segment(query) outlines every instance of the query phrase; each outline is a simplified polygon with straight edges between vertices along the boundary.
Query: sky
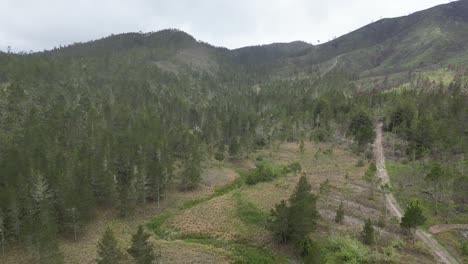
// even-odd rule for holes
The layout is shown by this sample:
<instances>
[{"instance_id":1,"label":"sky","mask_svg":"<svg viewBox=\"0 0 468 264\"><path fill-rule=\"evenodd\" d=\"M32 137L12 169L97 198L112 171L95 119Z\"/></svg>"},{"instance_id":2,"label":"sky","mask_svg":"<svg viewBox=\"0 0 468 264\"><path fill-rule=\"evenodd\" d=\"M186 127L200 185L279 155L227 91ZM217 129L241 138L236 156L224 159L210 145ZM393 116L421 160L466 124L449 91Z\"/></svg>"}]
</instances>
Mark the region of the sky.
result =
<instances>
[{"instance_id":1,"label":"sky","mask_svg":"<svg viewBox=\"0 0 468 264\"><path fill-rule=\"evenodd\" d=\"M315 44L325 42L383 18L402 16L437 5L450 2L449 0L72 0L0 0L0 50L6 51L9 45L14 52L25 51L38 51L71 44L75 42L85 42L114 34L130 32L148 32L171 28L175 28L185 31L199 40L218 46L237 48L245 46L300 40Z\"/></svg>"}]
</instances>

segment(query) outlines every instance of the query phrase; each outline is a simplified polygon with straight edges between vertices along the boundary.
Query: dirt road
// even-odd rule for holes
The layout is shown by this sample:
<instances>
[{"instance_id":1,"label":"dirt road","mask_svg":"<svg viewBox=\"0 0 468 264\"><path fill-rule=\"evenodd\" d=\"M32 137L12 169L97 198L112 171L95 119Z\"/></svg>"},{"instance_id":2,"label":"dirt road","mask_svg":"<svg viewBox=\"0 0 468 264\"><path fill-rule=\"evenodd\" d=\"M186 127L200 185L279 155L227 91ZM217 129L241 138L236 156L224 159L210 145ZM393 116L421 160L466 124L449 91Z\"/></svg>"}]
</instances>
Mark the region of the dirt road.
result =
<instances>
[{"instance_id":1,"label":"dirt road","mask_svg":"<svg viewBox=\"0 0 468 264\"><path fill-rule=\"evenodd\" d=\"M429 230L432 234L435 234L449 231L454 230L468 230L468 224L443 224L439 225L435 225L430 227Z\"/></svg>"},{"instance_id":2,"label":"dirt road","mask_svg":"<svg viewBox=\"0 0 468 264\"><path fill-rule=\"evenodd\" d=\"M325 75L336 67L338 63L339 58L342 56L343 56L343 54L338 56L335 59L335 60L331 66L321 74L321 77L325 76Z\"/></svg>"},{"instance_id":3,"label":"dirt road","mask_svg":"<svg viewBox=\"0 0 468 264\"><path fill-rule=\"evenodd\" d=\"M458 264L459 262L452 256L447 252L445 248L440 245L436 240L432 238L430 234L425 231L421 229L416 229L416 238L426 244L440 263L453 264ZM382 184L389 183L390 185L390 181L385 165L385 159L382 142L382 123L379 123L376 128L376 136L374 144L374 158L375 158L378 176L382 179ZM391 214L399 218L403 217L401 208L395 198L391 192L384 195Z\"/></svg>"}]
</instances>

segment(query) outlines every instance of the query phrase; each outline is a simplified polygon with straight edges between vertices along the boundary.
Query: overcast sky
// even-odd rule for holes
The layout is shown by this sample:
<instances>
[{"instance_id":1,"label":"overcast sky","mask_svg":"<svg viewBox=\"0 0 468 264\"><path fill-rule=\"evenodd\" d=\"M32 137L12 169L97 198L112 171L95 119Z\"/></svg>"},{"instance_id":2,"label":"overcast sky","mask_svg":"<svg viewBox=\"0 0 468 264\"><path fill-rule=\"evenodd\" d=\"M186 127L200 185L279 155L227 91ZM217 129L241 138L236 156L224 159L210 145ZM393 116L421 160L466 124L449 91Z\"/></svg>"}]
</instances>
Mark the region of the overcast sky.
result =
<instances>
[{"instance_id":1,"label":"overcast sky","mask_svg":"<svg viewBox=\"0 0 468 264\"><path fill-rule=\"evenodd\" d=\"M236 48L243 46L300 40L316 44L319 40L323 42L344 34L381 18L401 16L450 1L446 0L72 0L0 0L0 50L6 51L7 46L11 46L13 51L37 51L70 44L74 42L83 42L118 33L143 31L144 32L155 31L168 28L177 28L187 32L196 38L217 46Z\"/></svg>"}]
</instances>

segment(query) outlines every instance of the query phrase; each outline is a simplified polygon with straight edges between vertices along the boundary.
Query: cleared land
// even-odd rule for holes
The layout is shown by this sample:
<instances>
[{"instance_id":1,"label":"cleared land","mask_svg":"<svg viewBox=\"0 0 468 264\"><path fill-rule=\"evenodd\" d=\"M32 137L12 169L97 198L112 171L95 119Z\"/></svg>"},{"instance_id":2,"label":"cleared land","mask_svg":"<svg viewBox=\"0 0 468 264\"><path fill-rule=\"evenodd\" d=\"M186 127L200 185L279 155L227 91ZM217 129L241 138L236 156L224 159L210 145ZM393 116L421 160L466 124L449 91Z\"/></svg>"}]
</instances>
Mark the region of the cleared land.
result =
<instances>
[{"instance_id":1,"label":"cleared land","mask_svg":"<svg viewBox=\"0 0 468 264\"><path fill-rule=\"evenodd\" d=\"M330 184L329 192L321 194L317 205L321 216L316 230L312 235L313 239L324 241L330 237L348 237L359 240L364 220L370 218L377 224L383 217L383 197L377 190L371 191L372 185L362 178L369 162L364 160L364 166L355 166L364 158L354 155L349 148L347 142L332 144L319 144L308 142L305 146L305 153L300 153L298 143L282 143L277 147L260 151L247 160L219 163L211 161L207 165L200 188L193 192L170 191L159 207L155 204L149 204L143 208L139 208L135 215L128 219L116 219L116 212L105 210L98 212L97 220L87 225L78 241L60 241L60 247L67 263L93 263L96 257L96 244L106 227L110 225L118 238L121 247L128 247L131 235L139 224L148 224L148 232L155 231L151 239L155 248L161 255L162 263L216 263L243 262L255 260L271 263L286 263L297 259L290 246L276 244L264 224L271 208L282 199L288 199L301 175L292 173L269 182L238 186L234 184L239 176L238 172L252 169L255 164L254 160L259 157L274 164L288 164L299 161L313 189L318 195L321 183L328 179ZM393 263L433 263L434 259L423 245L406 242L400 233L398 223L393 219L387 219L383 228L377 227L377 242L370 252L380 255L382 262ZM2 258L7 263L29 263L26 253L19 249ZM334 222L335 213L341 201L345 206L345 217L343 225L339 225Z\"/></svg>"}]
</instances>

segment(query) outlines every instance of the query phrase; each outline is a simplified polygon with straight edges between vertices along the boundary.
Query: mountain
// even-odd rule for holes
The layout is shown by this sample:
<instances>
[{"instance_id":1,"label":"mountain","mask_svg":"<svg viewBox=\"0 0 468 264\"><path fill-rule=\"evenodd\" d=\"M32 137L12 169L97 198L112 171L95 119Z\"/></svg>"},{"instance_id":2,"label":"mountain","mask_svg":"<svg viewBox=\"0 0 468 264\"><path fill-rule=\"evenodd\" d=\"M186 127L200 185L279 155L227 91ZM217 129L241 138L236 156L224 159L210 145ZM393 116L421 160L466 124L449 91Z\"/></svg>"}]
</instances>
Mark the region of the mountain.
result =
<instances>
[{"instance_id":1,"label":"mountain","mask_svg":"<svg viewBox=\"0 0 468 264\"><path fill-rule=\"evenodd\" d=\"M363 27L329 42L310 48L307 53L299 57L294 56L285 60L290 64L294 64L301 68L314 66L328 69L328 65L334 65L338 68L357 75L361 78L373 77L396 74L412 70L443 67L449 64L468 64L468 13L468 0L461 0L438 6L406 16L381 20Z\"/></svg>"},{"instance_id":2,"label":"mountain","mask_svg":"<svg viewBox=\"0 0 468 264\"><path fill-rule=\"evenodd\" d=\"M468 0L461 0L441 5L406 16L379 20L329 42L315 46L301 41L247 47L231 50L214 46L197 40L192 36L182 31L171 29L148 33L129 33L114 35L86 43L78 43L62 48L49 51L42 55L54 58L81 58L126 57L134 63L149 63L172 72L180 72L192 69L215 73L221 73L225 71L238 71L243 74L254 73L256 77L266 79L305 78L322 76L333 70L337 70L349 73L362 83L386 80L392 87L408 81L409 71L425 71L443 68L449 65L468 65Z\"/></svg>"},{"instance_id":3,"label":"mountain","mask_svg":"<svg viewBox=\"0 0 468 264\"><path fill-rule=\"evenodd\" d=\"M265 45L245 47L237 49L232 50L231 54L239 63L248 64L262 64L271 62L277 60L282 59L304 53L304 52L313 47L314 46L310 44L302 41L296 41L288 43L276 43Z\"/></svg>"}]
</instances>

